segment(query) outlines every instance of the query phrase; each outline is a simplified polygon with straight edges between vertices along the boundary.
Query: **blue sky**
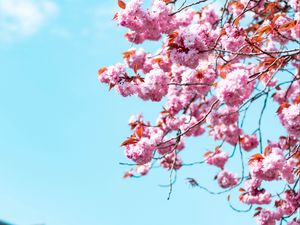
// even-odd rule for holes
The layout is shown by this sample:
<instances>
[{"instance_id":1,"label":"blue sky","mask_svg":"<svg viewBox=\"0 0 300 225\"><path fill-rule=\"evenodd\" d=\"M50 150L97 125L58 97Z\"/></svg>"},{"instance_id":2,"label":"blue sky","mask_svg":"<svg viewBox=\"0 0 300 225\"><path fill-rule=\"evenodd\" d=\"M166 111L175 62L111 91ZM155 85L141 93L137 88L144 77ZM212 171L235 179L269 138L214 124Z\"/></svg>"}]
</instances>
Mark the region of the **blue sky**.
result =
<instances>
[{"instance_id":1,"label":"blue sky","mask_svg":"<svg viewBox=\"0 0 300 225\"><path fill-rule=\"evenodd\" d=\"M204 166L187 167L180 171L171 200L166 201L168 189L157 186L168 182L168 172L157 169L142 179L122 179L123 172L128 168L118 165L126 160L119 145L130 133L127 122L131 114L144 112L145 118L153 120L161 108L161 104L141 101L134 98L122 98L98 83L97 71L100 67L113 64L121 60L121 52L125 51L131 46L123 38L124 29L118 29L112 18L117 9L115 1L83 0L51 0L47 1L19 0L0 0L0 78L0 137L1 166L0 173L0 218L18 225L46 224L51 225L172 225L230 225L234 224L253 225L254 221L250 214L239 214L230 209L226 200L228 195L212 196L200 190L191 188L185 181L186 177L196 177L201 184L219 190L213 179L218 170ZM188 149L182 153L187 161L201 160L204 151L217 145L205 136L188 143ZM269 132L270 124L279 122L273 117L267 117L263 129ZM278 127L267 134L271 138L277 138ZM240 164L233 162L230 168L238 173ZM254 119L258 109L255 105L252 114Z\"/></svg>"}]
</instances>

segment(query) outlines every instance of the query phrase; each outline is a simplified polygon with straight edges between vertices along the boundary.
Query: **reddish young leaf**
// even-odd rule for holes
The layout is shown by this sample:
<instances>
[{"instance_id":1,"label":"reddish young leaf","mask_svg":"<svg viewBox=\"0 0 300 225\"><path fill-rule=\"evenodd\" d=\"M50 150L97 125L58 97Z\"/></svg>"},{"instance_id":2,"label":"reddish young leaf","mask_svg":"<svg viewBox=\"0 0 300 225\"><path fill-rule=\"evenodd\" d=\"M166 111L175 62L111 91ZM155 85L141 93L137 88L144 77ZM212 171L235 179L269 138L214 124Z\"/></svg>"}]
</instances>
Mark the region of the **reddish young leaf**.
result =
<instances>
[{"instance_id":1,"label":"reddish young leaf","mask_svg":"<svg viewBox=\"0 0 300 225\"><path fill-rule=\"evenodd\" d=\"M266 146L264 150L264 156L268 156L271 152L271 148L268 146Z\"/></svg>"},{"instance_id":2,"label":"reddish young leaf","mask_svg":"<svg viewBox=\"0 0 300 225\"><path fill-rule=\"evenodd\" d=\"M216 82L212 84L213 87L217 87L218 83Z\"/></svg>"},{"instance_id":3,"label":"reddish young leaf","mask_svg":"<svg viewBox=\"0 0 300 225\"><path fill-rule=\"evenodd\" d=\"M300 95L299 96L298 95L294 101L294 104L299 104L300 102Z\"/></svg>"},{"instance_id":4,"label":"reddish young leaf","mask_svg":"<svg viewBox=\"0 0 300 225\"><path fill-rule=\"evenodd\" d=\"M204 155L204 157L207 157L213 154L213 152L209 151L207 151Z\"/></svg>"},{"instance_id":5,"label":"reddish young leaf","mask_svg":"<svg viewBox=\"0 0 300 225\"><path fill-rule=\"evenodd\" d=\"M252 155L249 161L248 160L248 165L251 165L253 162L258 161L264 159L263 155L259 153Z\"/></svg>"},{"instance_id":6,"label":"reddish young leaf","mask_svg":"<svg viewBox=\"0 0 300 225\"><path fill-rule=\"evenodd\" d=\"M245 192L247 191L243 188L239 188L239 192Z\"/></svg>"},{"instance_id":7,"label":"reddish young leaf","mask_svg":"<svg viewBox=\"0 0 300 225\"><path fill-rule=\"evenodd\" d=\"M115 85L116 84L111 84L110 82L109 87L109 92Z\"/></svg>"},{"instance_id":8,"label":"reddish young leaf","mask_svg":"<svg viewBox=\"0 0 300 225\"><path fill-rule=\"evenodd\" d=\"M100 75L106 71L107 71L107 68L105 67L101 68L98 70L98 75Z\"/></svg>"},{"instance_id":9,"label":"reddish young leaf","mask_svg":"<svg viewBox=\"0 0 300 225\"><path fill-rule=\"evenodd\" d=\"M258 216L260 213L260 211L258 211L252 216L254 217Z\"/></svg>"},{"instance_id":10,"label":"reddish young leaf","mask_svg":"<svg viewBox=\"0 0 300 225\"><path fill-rule=\"evenodd\" d=\"M297 24L297 21L295 20L291 20L293 21L290 21L286 23L281 26L280 26L278 30L281 31L294 28Z\"/></svg>"},{"instance_id":11,"label":"reddish young leaf","mask_svg":"<svg viewBox=\"0 0 300 225\"><path fill-rule=\"evenodd\" d=\"M263 35L264 33L268 34L269 33L271 29L270 25L268 25L261 27L258 31L258 35L259 37Z\"/></svg>"},{"instance_id":12,"label":"reddish young leaf","mask_svg":"<svg viewBox=\"0 0 300 225\"><path fill-rule=\"evenodd\" d=\"M162 57L159 56L152 59L154 60L151 60L155 63L156 63L160 64L162 61Z\"/></svg>"},{"instance_id":13,"label":"reddish young leaf","mask_svg":"<svg viewBox=\"0 0 300 225\"><path fill-rule=\"evenodd\" d=\"M275 200L275 207L277 208L283 205L285 202L284 200Z\"/></svg>"},{"instance_id":14,"label":"reddish young leaf","mask_svg":"<svg viewBox=\"0 0 300 225\"><path fill-rule=\"evenodd\" d=\"M279 107L276 112L278 113L276 114L280 114L284 108L289 108L290 106L291 105L287 102L283 102Z\"/></svg>"},{"instance_id":15,"label":"reddish young leaf","mask_svg":"<svg viewBox=\"0 0 300 225\"><path fill-rule=\"evenodd\" d=\"M226 78L226 73L222 71L220 71L220 77L224 79Z\"/></svg>"},{"instance_id":16,"label":"reddish young leaf","mask_svg":"<svg viewBox=\"0 0 300 225\"><path fill-rule=\"evenodd\" d=\"M138 69L138 65L136 64L134 64L133 67L134 73L137 74Z\"/></svg>"},{"instance_id":17,"label":"reddish young leaf","mask_svg":"<svg viewBox=\"0 0 300 225\"><path fill-rule=\"evenodd\" d=\"M127 51L122 53L123 54L123 58L125 59L128 59L129 58L135 54L135 50L129 50L131 51Z\"/></svg>"},{"instance_id":18,"label":"reddish young leaf","mask_svg":"<svg viewBox=\"0 0 300 225\"><path fill-rule=\"evenodd\" d=\"M243 193L239 195L239 199L242 203L244 201L244 197L246 193Z\"/></svg>"},{"instance_id":19,"label":"reddish young leaf","mask_svg":"<svg viewBox=\"0 0 300 225\"><path fill-rule=\"evenodd\" d=\"M121 144L121 146L124 146L137 143L139 140L134 136L132 136L130 137Z\"/></svg>"},{"instance_id":20,"label":"reddish young leaf","mask_svg":"<svg viewBox=\"0 0 300 225\"><path fill-rule=\"evenodd\" d=\"M240 15L239 17L238 17L234 20L233 25L237 27L239 23L242 18Z\"/></svg>"},{"instance_id":21,"label":"reddish young leaf","mask_svg":"<svg viewBox=\"0 0 300 225\"><path fill-rule=\"evenodd\" d=\"M140 139L142 137L144 128L142 127L144 126L140 126L136 129L135 133L138 139L139 138Z\"/></svg>"},{"instance_id":22,"label":"reddish young leaf","mask_svg":"<svg viewBox=\"0 0 300 225\"><path fill-rule=\"evenodd\" d=\"M123 176L124 179L126 179L133 176L132 171L126 171Z\"/></svg>"},{"instance_id":23,"label":"reddish young leaf","mask_svg":"<svg viewBox=\"0 0 300 225\"><path fill-rule=\"evenodd\" d=\"M118 6L123 9L127 8L126 7L126 4L121 0L118 0Z\"/></svg>"},{"instance_id":24,"label":"reddish young leaf","mask_svg":"<svg viewBox=\"0 0 300 225\"><path fill-rule=\"evenodd\" d=\"M111 20L116 20L118 17L118 13L119 12L115 13L113 19Z\"/></svg>"}]
</instances>

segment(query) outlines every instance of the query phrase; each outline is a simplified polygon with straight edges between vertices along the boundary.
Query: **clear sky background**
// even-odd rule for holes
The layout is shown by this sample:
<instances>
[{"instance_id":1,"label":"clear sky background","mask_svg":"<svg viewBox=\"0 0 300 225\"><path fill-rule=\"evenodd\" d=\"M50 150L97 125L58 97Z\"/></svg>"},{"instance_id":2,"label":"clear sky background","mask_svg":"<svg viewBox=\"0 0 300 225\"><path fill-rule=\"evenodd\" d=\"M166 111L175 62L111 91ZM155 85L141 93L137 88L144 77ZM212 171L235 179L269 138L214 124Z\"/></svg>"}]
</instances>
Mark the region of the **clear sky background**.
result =
<instances>
[{"instance_id":1,"label":"clear sky background","mask_svg":"<svg viewBox=\"0 0 300 225\"><path fill-rule=\"evenodd\" d=\"M134 97L122 98L97 81L97 71L100 67L114 64L122 59L121 52L126 51L131 45L123 39L124 30L117 27L112 18L117 9L115 1L88 0L0 0L0 152L1 156L0 177L0 218L17 225L33 225L37 224L56 225L234 225L255 225L252 214L239 214L230 209L227 202L227 194L219 196L212 196L198 189L190 187L185 181L185 177L194 177L202 184L214 190L220 190L213 179L218 170L205 165L180 170L171 200L167 201L168 189L158 185L168 183L168 172L158 169L141 179L122 180L123 172L128 168L118 164L127 161L119 145L131 133L127 124L130 115L144 112L146 119L154 120L161 108L161 103L143 102ZM203 153L217 145L209 138L205 136L188 143L188 149L181 153L187 162L201 160ZM279 136L278 120L272 115L265 118L263 128L268 138L275 138ZM248 121L248 129L253 131L260 107L258 103L250 113L251 117ZM240 173L239 154L229 167L236 173ZM237 203L238 208L243 209L247 207ZM232 198L236 199L238 194L236 190ZM233 147L227 148L229 153Z\"/></svg>"}]
</instances>

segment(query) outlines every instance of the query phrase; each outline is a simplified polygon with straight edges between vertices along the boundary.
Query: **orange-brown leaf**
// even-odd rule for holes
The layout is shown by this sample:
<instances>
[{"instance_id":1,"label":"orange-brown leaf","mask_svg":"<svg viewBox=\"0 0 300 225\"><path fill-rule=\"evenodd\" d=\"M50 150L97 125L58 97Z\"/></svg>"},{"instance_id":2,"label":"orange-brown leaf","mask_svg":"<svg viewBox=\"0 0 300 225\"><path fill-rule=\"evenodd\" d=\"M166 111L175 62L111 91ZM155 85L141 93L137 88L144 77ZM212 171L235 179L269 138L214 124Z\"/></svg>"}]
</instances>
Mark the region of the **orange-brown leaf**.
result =
<instances>
[{"instance_id":1,"label":"orange-brown leaf","mask_svg":"<svg viewBox=\"0 0 300 225\"><path fill-rule=\"evenodd\" d=\"M243 188L239 188L239 192L245 192L247 191Z\"/></svg>"},{"instance_id":2,"label":"orange-brown leaf","mask_svg":"<svg viewBox=\"0 0 300 225\"><path fill-rule=\"evenodd\" d=\"M162 62L162 57L159 56L154 58L153 59L152 61L159 64Z\"/></svg>"},{"instance_id":3,"label":"orange-brown leaf","mask_svg":"<svg viewBox=\"0 0 300 225\"><path fill-rule=\"evenodd\" d=\"M261 27L258 31L259 36L261 36L265 33L268 34L266 33L270 32L271 28L270 25L266 25L266 26Z\"/></svg>"},{"instance_id":4,"label":"orange-brown leaf","mask_svg":"<svg viewBox=\"0 0 300 225\"><path fill-rule=\"evenodd\" d=\"M264 156L266 156L270 154L271 152L271 148L268 146L266 146L264 150Z\"/></svg>"},{"instance_id":5,"label":"orange-brown leaf","mask_svg":"<svg viewBox=\"0 0 300 225\"><path fill-rule=\"evenodd\" d=\"M178 36L178 32L176 31L173 32L169 34L169 39L173 39L177 37Z\"/></svg>"},{"instance_id":6,"label":"orange-brown leaf","mask_svg":"<svg viewBox=\"0 0 300 225\"><path fill-rule=\"evenodd\" d=\"M290 21L286 23L279 27L281 28L277 29L280 31L288 29L291 29L297 25L297 21L295 20L291 20L293 21Z\"/></svg>"},{"instance_id":7,"label":"orange-brown leaf","mask_svg":"<svg viewBox=\"0 0 300 225\"><path fill-rule=\"evenodd\" d=\"M275 207L277 208L283 205L284 204L284 200L275 200Z\"/></svg>"},{"instance_id":8,"label":"orange-brown leaf","mask_svg":"<svg viewBox=\"0 0 300 225\"><path fill-rule=\"evenodd\" d=\"M258 211L252 216L254 217L258 216L260 213L260 211Z\"/></svg>"},{"instance_id":9,"label":"orange-brown leaf","mask_svg":"<svg viewBox=\"0 0 300 225\"><path fill-rule=\"evenodd\" d=\"M132 172L130 171L126 171L123 176L124 179L126 179L133 176Z\"/></svg>"},{"instance_id":10,"label":"orange-brown leaf","mask_svg":"<svg viewBox=\"0 0 300 225\"><path fill-rule=\"evenodd\" d=\"M135 54L135 50L129 50L131 51L127 51L122 53L123 54L123 58L125 59L128 59L129 58Z\"/></svg>"},{"instance_id":11,"label":"orange-brown leaf","mask_svg":"<svg viewBox=\"0 0 300 225\"><path fill-rule=\"evenodd\" d=\"M245 141L245 137L240 137L239 140L242 145Z\"/></svg>"},{"instance_id":12,"label":"orange-brown leaf","mask_svg":"<svg viewBox=\"0 0 300 225\"><path fill-rule=\"evenodd\" d=\"M259 36L260 35L256 35L252 37L251 36L251 40L250 38L251 42L256 43L260 43L265 40L265 37Z\"/></svg>"},{"instance_id":13,"label":"orange-brown leaf","mask_svg":"<svg viewBox=\"0 0 300 225\"><path fill-rule=\"evenodd\" d=\"M109 84L109 91L116 85L114 84Z\"/></svg>"},{"instance_id":14,"label":"orange-brown leaf","mask_svg":"<svg viewBox=\"0 0 300 225\"><path fill-rule=\"evenodd\" d=\"M299 96L298 95L294 101L294 104L299 104L300 102L300 95Z\"/></svg>"},{"instance_id":15,"label":"orange-brown leaf","mask_svg":"<svg viewBox=\"0 0 300 225\"><path fill-rule=\"evenodd\" d=\"M137 143L138 141L138 139L136 137L132 136L130 137L124 141L121 145L122 146L124 146Z\"/></svg>"},{"instance_id":16,"label":"orange-brown leaf","mask_svg":"<svg viewBox=\"0 0 300 225\"><path fill-rule=\"evenodd\" d=\"M135 64L133 65L133 69L135 73L136 74L138 70L138 66L139 65Z\"/></svg>"},{"instance_id":17,"label":"orange-brown leaf","mask_svg":"<svg viewBox=\"0 0 300 225\"><path fill-rule=\"evenodd\" d=\"M223 71L220 72L220 77L224 79L226 78L226 73Z\"/></svg>"},{"instance_id":18,"label":"orange-brown leaf","mask_svg":"<svg viewBox=\"0 0 300 225\"><path fill-rule=\"evenodd\" d=\"M262 154L258 153L253 155L252 155L249 161L248 160L248 165L251 165L253 162L261 160L264 158Z\"/></svg>"},{"instance_id":19,"label":"orange-brown leaf","mask_svg":"<svg viewBox=\"0 0 300 225\"><path fill-rule=\"evenodd\" d=\"M298 176L300 176L300 169L294 169L293 173Z\"/></svg>"},{"instance_id":20,"label":"orange-brown leaf","mask_svg":"<svg viewBox=\"0 0 300 225\"><path fill-rule=\"evenodd\" d=\"M243 202L245 194L246 193L243 193L239 195L239 199L242 203Z\"/></svg>"},{"instance_id":21,"label":"orange-brown leaf","mask_svg":"<svg viewBox=\"0 0 300 225\"><path fill-rule=\"evenodd\" d=\"M121 0L118 0L118 6L123 9L127 8L126 7L126 4Z\"/></svg>"},{"instance_id":22,"label":"orange-brown leaf","mask_svg":"<svg viewBox=\"0 0 300 225\"><path fill-rule=\"evenodd\" d=\"M233 25L237 27L239 23L242 18L240 15L239 17L238 17L234 20Z\"/></svg>"},{"instance_id":23,"label":"orange-brown leaf","mask_svg":"<svg viewBox=\"0 0 300 225\"><path fill-rule=\"evenodd\" d=\"M221 146L219 145L215 147L215 151L217 152L221 152Z\"/></svg>"},{"instance_id":24,"label":"orange-brown leaf","mask_svg":"<svg viewBox=\"0 0 300 225\"><path fill-rule=\"evenodd\" d=\"M118 13L119 12L115 13L113 19L111 20L116 20L118 17Z\"/></svg>"},{"instance_id":25,"label":"orange-brown leaf","mask_svg":"<svg viewBox=\"0 0 300 225\"><path fill-rule=\"evenodd\" d=\"M211 151L207 151L204 155L204 157L207 157L213 154L213 152Z\"/></svg>"},{"instance_id":26,"label":"orange-brown leaf","mask_svg":"<svg viewBox=\"0 0 300 225\"><path fill-rule=\"evenodd\" d=\"M135 133L136 135L139 139L142 137L144 128L142 127L144 126L140 126L136 129Z\"/></svg>"},{"instance_id":27,"label":"orange-brown leaf","mask_svg":"<svg viewBox=\"0 0 300 225\"><path fill-rule=\"evenodd\" d=\"M279 91L280 89L281 91L280 85L278 85L274 88Z\"/></svg>"},{"instance_id":28,"label":"orange-brown leaf","mask_svg":"<svg viewBox=\"0 0 300 225\"><path fill-rule=\"evenodd\" d=\"M106 71L107 71L107 68L105 67L101 68L98 70L98 75L100 75Z\"/></svg>"},{"instance_id":29,"label":"orange-brown leaf","mask_svg":"<svg viewBox=\"0 0 300 225\"><path fill-rule=\"evenodd\" d=\"M290 104L287 102L283 102L279 107L277 110L278 115L280 113L281 113L284 108L286 108L290 107Z\"/></svg>"}]
</instances>

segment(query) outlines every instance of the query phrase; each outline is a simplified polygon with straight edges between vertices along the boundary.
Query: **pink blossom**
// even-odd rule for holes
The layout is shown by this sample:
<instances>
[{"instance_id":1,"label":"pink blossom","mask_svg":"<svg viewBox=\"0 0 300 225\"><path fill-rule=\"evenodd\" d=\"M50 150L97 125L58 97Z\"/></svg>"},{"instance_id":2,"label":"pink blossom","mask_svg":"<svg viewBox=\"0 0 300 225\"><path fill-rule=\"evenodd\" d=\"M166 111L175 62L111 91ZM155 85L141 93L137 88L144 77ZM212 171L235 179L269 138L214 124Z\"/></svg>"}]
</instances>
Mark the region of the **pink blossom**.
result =
<instances>
[{"instance_id":1,"label":"pink blossom","mask_svg":"<svg viewBox=\"0 0 300 225\"><path fill-rule=\"evenodd\" d=\"M242 28L238 28L231 25L232 24L227 23L224 27L225 29L225 33L226 34L222 35L221 42L225 49L226 50L236 52L234 51L238 51L238 49L240 49L245 42L245 37L244 32Z\"/></svg>"},{"instance_id":2,"label":"pink blossom","mask_svg":"<svg viewBox=\"0 0 300 225\"><path fill-rule=\"evenodd\" d=\"M300 104L294 104L284 109L283 109L281 113L279 115L280 120L283 125L291 135L295 135L296 137L300 137Z\"/></svg>"},{"instance_id":3,"label":"pink blossom","mask_svg":"<svg viewBox=\"0 0 300 225\"><path fill-rule=\"evenodd\" d=\"M290 6L294 8L296 11L300 11L300 0L290 0L289 2Z\"/></svg>"},{"instance_id":4,"label":"pink blossom","mask_svg":"<svg viewBox=\"0 0 300 225\"><path fill-rule=\"evenodd\" d=\"M274 217L274 213L269 210L263 209L262 209L256 219L257 223L260 225L275 225L276 223L276 221Z\"/></svg>"},{"instance_id":5,"label":"pink blossom","mask_svg":"<svg viewBox=\"0 0 300 225\"><path fill-rule=\"evenodd\" d=\"M222 170L217 176L217 180L219 185L221 186L219 187L225 188L229 188L234 186L238 184L239 180L239 178L238 178L232 173L228 171Z\"/></svg>"},{"instance_id":6,"label":"pink blossom","mask_svg":"<svg viewBox=\"0 0 300 225\"><path fill-rule=\"evenodd\" d=\"M136 168L136 172L142 175L146 175L149 171L151 167L151 164L149 163L142 165L137 165Z\"/></svg>"},{"instance_id":7,"label":"pink blossom","mask_svg":"<svg viewBox=\"0 0 300 225\"><path fill-rule=\"evenodd\" d=\"M272 197L270 193L264 189L251 189L247 192L242 194L242 196L241 201L245 203L246 204L270 204L272 200Z\"/></svg>"},{"instance_id":8,"label":"pink blossom","mask_svg":"<svg viewBox=\"0 0 300 225\"><path fill-rule=\"evenodd\" d=\"M205 159L207 164L213 165L218 167L222 169L224 169L224 166L228 159L229 158L227 153L220 150L221 149L216 149L216 151L214 152L207 152L205 155Z\"/></svg>"},{"instance_id":9,"label":"pink blossom","mask_svg":"<svg viewBox=\"0 0 300 225\"><path fill-rule=\"evenodd\" d=\"M176 154L173 152L171 153L170 153L166 155L164 155L164 156L160 161L160 165L165 168L169 170L173 169L177 170L181 168L182 164L182 162L178 155L174 155ZM174 161L175 159L175 163Z\"/></svg>"},{"instance_id":10,"label":"pink blossom","mask_svg":"<svg viewBox=\"0 0 300 225\"><path fill-rule=\"evenodd\" d=\"M226 75L226 78L220 81L217 86L216 91L217 96L220 100L225 102L228 106L236 106L241 104L244 100L248 98L253 90L254 84L253 82L249 83L248 84L249 71L246 68L242 69L237 69L233 71Z\"/></svg>"},{"instance_id":11,"label":"pink blossom","mask_svg":"<svg viewBox=\"0 0 300 225\"><path fill-rule=\"evenodd\" d=\"M265 156L258 160L253 161L249 165L249 169L252 176L256 177L263 180L269 181L283 179L287 181L289 183L294 183L294 176L292 173L293 168L294 164L293 159L289 160L286 160L282 150L280 148L276 147L272 147L269 153Z\"/></svg>"},{"instance_id":12,"label":"pink blossom","mask_svg":"<svg viewBox=\"0 0 300 225\"><path fill-rule=\"evenodd\" d=\"M286 224L288 225L300 225L300 219L295 219L297 218L294 219L291 221Z\"/></svg>"},{"instance_id":13,"label":"pink blossom","mask_svg":"<svg viewBox=\"0 0 300 225\"><path fill-rule=\"evenodd\" d=\"M169 75L160 69L152 69L146 76L144 81L141 85L140 89L138 93L138 96L144 100L160 101L167 93L168 89Z\"/></svg>"},{"instance_id":14,"label":"pink blossom","mask_svg":"<svg viewBox=\"0 0 300 225\"><path fill-rule=\"evenodd\" d=\"M155 148L150 142L151 141L147 138L142 138L138 143L134 144L126 145L125 148L125 155L130 159L134 161L139 164L145 164L151 161L152 159L152 154Z\"/></svg>"},{"instance_id":15,"label":"pink blossom","mask_svg":"<svg viewBox=\"0 0 300 225\"><path fill-rule=\"evenodd\" d=\"M246 151L251 151L251 150L256 148L258 146L258 142L257 138L255 134L251 135L243 135L240 140L241 147Z\"/></svg>"}]
</instances>

